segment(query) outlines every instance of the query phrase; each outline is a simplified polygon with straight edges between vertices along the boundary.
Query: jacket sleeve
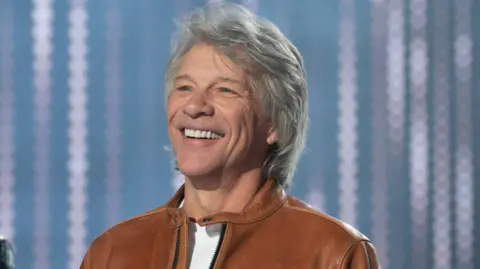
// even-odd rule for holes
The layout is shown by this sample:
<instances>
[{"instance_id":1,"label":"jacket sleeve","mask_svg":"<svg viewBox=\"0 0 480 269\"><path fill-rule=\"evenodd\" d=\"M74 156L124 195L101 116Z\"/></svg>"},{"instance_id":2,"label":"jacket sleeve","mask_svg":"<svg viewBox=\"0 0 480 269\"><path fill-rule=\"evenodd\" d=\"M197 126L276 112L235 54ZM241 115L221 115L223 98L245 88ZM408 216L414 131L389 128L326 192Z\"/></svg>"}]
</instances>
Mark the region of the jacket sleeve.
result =
<instances>
[{"instance_id":1,"label":"jacket sleeve","mask_svg":"<svg viewBox=\"0 0 480 269\"><path fill-rule=\"evenodd\" d=\"M92 244L88 250L80 266L80 269L105 269L110 268L109 265L111 253L112 248L108 238L108 234L105 234L94 240Z\"/></svg>"},{"instance_id":2,"label":"jacket sleeve","mask_svg":"<svg viewBox=\"0 0 480 269\"><path fill-rule=\"evenodd\" d=\"M340 263L339 269L379 269L380 267L374 246L368 241L363 240L354 244L348 251L342 260L341 265Z\"/></svg>"}]
</instances>

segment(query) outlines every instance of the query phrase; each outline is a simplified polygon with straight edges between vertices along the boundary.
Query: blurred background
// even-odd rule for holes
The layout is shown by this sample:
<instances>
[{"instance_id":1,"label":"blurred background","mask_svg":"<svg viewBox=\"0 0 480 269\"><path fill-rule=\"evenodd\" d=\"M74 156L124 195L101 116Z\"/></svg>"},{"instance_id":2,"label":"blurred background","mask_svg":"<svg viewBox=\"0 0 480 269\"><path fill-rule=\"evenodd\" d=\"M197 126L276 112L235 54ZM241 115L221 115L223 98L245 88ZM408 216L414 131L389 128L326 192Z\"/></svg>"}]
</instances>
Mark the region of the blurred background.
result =
<instances>
[{"instance_id":1,"label":"blurred background","mask_svg":"<svg viewBox=\"0 0 480 269\"><path fill-rule=\"evenodd\" d=\"M274 22L298 47L304 56L309 77L310 125L308 147L299 166L291 192L320 210L351 224L373 240L384 269L469 269L480 268L480 9L480 0L322 0L259 0L255 1L236 1ZM197 0L91 0L0 0L0 232L15 245L17 269L78 268L85 251L94 238L113 224L163 204L182 182L181 176L172 171L171 157L164 147L169 146L163 103L163 76L170 51L170 38L175 26L174 21L191 8L204 5L207 1Z\"/></svg>"}]
</instances>

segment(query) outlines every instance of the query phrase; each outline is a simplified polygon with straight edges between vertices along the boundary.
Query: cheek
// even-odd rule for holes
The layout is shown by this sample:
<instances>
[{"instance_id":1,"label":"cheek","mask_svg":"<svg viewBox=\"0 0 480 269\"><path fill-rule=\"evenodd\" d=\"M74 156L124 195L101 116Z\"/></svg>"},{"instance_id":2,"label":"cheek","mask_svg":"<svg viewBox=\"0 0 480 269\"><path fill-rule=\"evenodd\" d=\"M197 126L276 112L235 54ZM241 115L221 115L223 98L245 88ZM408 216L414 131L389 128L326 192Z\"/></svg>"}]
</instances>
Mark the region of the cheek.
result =
<instances>
[{"instance_id":1,"label":"cheek","mask_svg":"<svg viewBox=\"0 0 480 269\"><path fill-rule=\"evenodd\" d=\"M261 116L256 113L252 108L241 115L240 120L241 124L240 131L244 138L243 138L246 144L254 144L256 145L262 141L266 141L268 130L262 120Z\"/></svg>"},{"instance_id":2,"label":"cheek","mask_svg":"<svg viewBox=\"0 0 480 269\"><path fill-rule=\"evenodd\" d=\"M173 119L181 107L181 103L179 99L177 98L170 98L167 102L167 107L166 111L167 117L167 122L170 124Z\"/></svg>"},{"instance_id":3,"label":"cheek","mask_svg":"<svg viewBox=\"0 0 480 269\"><path fill-rule=\"evenodd\" d=\"M230 121L232 124L232 128L236 128L236 132L239 137L237 139L243 140L247 143L254 138L255 132L255 116L249 108L242 107L234 113L230 114Z\"/></svg>"}]
</instances>

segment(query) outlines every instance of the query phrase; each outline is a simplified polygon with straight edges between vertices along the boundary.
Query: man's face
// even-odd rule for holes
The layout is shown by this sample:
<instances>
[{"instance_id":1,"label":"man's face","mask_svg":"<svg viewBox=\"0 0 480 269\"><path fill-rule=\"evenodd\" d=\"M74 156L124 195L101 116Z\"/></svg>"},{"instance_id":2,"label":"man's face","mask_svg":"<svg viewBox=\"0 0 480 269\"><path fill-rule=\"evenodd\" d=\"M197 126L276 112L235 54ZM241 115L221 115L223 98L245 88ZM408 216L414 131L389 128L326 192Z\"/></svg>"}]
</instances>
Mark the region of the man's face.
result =
<instances>
[{"instance_id":1,"label":"man's face","mask_svg":"<svg viewBox=\"0 0 480 269\"><path fill-rule=\"evenodd\" d=\"M257 104L251 95L246 85L246 75L242 69L225 56L216 51L214 47L204 44L197 44L186 54L176 75L173 89L168 101L167 110L169 135L180 171L188 177L194 177L217 176L225 173L238 175L256 167L261 167L265 157L268 143L273 143L276 137L275 133L270 131L270 126L265 118L260 115Z\"/></svg>"}]
</instances>

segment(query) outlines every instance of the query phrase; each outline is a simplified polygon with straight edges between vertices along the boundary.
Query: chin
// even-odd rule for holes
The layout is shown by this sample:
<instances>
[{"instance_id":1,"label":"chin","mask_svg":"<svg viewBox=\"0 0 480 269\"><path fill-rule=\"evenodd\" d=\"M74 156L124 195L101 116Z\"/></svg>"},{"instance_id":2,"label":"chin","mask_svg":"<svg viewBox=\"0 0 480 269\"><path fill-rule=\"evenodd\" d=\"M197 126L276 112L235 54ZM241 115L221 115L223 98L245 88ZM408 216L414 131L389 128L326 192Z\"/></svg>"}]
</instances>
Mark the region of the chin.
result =
<instances>
[{"instance_id":1,"label":"chin","mask_svg":"<svg viewBox=\"0 0 480 269\"><path fill-rule=\"evenodd\" d=\"M178 164L178 168L182 174L189 178L202 177L206 176L213 175L215 171L218 171L215 166L210 166L203 164L194 164L190 163L185 165Z\"/></svg>"},{"instance_id":2,"label":"chin","mask_svg":"<svg viewBox=\"0 0 480 269\"><path fill-rule=\"evenodd\" d=\"M204 153L200 154L194 152L188 154L185 152L178 152L176 158L177 156L177 167L185 176L190 177L199 177L212 175L214 172L219 170L219 167L222 167L222 163L221 158L215 154L210 153L208 154Z\"/></svg>"}]
</instances>

